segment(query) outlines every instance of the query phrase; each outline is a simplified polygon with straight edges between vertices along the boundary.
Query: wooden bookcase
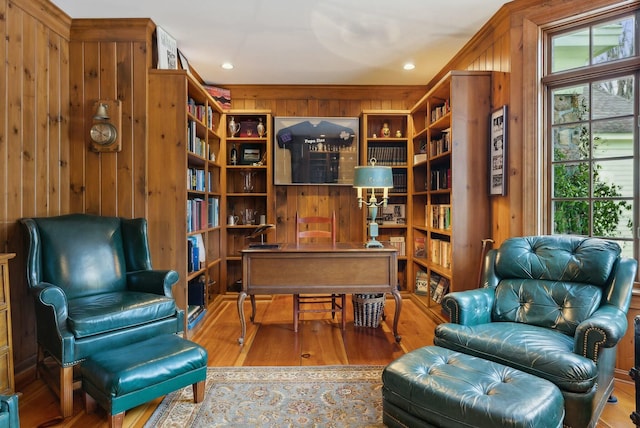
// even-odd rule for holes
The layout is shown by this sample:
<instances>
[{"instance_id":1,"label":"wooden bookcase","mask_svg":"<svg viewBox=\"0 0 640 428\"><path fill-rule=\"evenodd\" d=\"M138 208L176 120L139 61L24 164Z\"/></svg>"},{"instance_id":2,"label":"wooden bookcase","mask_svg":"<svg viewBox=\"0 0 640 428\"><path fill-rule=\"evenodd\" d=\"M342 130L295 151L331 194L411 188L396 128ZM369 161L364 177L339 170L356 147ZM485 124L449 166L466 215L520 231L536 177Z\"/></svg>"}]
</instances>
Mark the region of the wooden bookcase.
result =
<instances>
[{"instance_id":1,"label":"wooden bookcase","mask_svg":"<svg viewBox=\"0 0 640 428\"><path fill-rule=\"evenodd\" d=\"M488 145L491 104L491 72L451 71L411 109L410 117L413 129L411 144L413 150L410 197L412 210L411 215L411 274L414 280L411 288L425 305L441 318L442 314L438 296L437 284L441 283L447 292L476 288L481 254L482 240L490 237L490 208L488 192ZM423 273L423 286L419 291L416 287L416 279L421 280L419 271Z\"/></svg>"},{"instance_id":2,"label":"wooden bookcase","mask_svg":"<svg viewBox=\"0 0 640 428\"><path fill-rule=\"evenodd\" d=\"M219 105L192 76L181 70L149 70L148 131L148 181L149 237L153 252L154 268L175 269L181 278L173 290L178 305L185 310L185 331L188 335L204 313L209 302L221 293L221 215L222 196L221 139L224 116ZM194 264L193 240L199 245L198 262Z\"/></svg>"},{"instance_id":3,"label":"wooden bookcase","mask_svg":"<svg viewBox=\"0 0 640 428\"><path fill-rule=\"evenodd\" d=\"M408 226L411 222L411 200L408 196L408 186L412 179L412 172L409 161L411 154L409 144L409 110L364 110L362 114L362 126L361 165L369 165L372 158L376 158L376 165L392 167L394 187L390 192L387 207L380 207L378 211L379 236L377 240L388 242L398 248L398 280L399 290L407 290L408 251L411 243L411 231ZM363 206L364 226L363 236L368 237L368 226L367 209Z\"/></svg>"},{"instance_id":4,"label":"wooden bookcase","mask_svg":"<svg viewBox=\"0 0 640 428\"><path fill-rule=\"evenodd\" d=\"M259 224L261 216L265 216L265 224L273 224L274 216L273 175L272 118L269 110L231 110L226 112L224 119L225 133L221 162L223 166L222 182L223 198L221 219L224 223L223 229L222 276L225 282L222 292L240 292L242 276L241 250L251 242L260 242L263 237L265 243L275 240L275 230L269 230L263 236L249 237ZM232 120L238 128L238 132L234 134L229 125ZM236 218L235 224L230 224L229 215ZM236 153L235 164L231 154L234 149ZM261 123L264 128L264 133L259 132ZM253 213L253 219L248 218Z\"/></svg>"}]
</instances>

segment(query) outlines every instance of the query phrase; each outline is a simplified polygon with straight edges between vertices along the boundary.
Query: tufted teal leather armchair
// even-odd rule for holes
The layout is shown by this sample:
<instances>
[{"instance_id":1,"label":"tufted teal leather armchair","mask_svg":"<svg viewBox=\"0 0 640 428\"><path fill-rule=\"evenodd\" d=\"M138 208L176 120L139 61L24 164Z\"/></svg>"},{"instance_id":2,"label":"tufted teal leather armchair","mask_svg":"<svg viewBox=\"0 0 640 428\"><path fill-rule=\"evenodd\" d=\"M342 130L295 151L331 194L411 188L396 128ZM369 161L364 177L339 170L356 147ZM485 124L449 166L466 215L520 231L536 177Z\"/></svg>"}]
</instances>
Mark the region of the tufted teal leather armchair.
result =
<instances>
[{"instance_id":1,"label":"tufted teal leather armchair","mask_svg":"<svg viewBox=\"0 0 640 428\"><path fill-rule=\"evenodd\" d=\"M593 427L613 390L616 346L626 332L628 311L637 265L636 260L620 257L620 248L616 243L596 238L554 235L511 238L485 256L481 289L449 293L442 301L443 309L448 312L451 322L442 324L436 328L434 341L436 345L497 362L551 381L563 392L565 406L564 427Z\"/></svg>"},{"instance_id":2,"label":"tufted teal leather armchair","mask_svg":"<svg viewBox=\"0 0 640 428\"><path fill-rule=\"evenodd\" d=\"M73 367L87 357L102 350L117 348L162 334L182 332L184 323L184 312L178 308L171 290L179 275L174 270L153 270L148 244L147 223L145 219L130 219L82 214L71 214L44 218L27 218L20 220L27 232L27 280L34 303L38 349L38 370L59 395L62 415L67 418L73 414ZM60 366L59 379L53 378L46 369L49 364L44 360L52 360Z\"/></svg>"}]
</instances>

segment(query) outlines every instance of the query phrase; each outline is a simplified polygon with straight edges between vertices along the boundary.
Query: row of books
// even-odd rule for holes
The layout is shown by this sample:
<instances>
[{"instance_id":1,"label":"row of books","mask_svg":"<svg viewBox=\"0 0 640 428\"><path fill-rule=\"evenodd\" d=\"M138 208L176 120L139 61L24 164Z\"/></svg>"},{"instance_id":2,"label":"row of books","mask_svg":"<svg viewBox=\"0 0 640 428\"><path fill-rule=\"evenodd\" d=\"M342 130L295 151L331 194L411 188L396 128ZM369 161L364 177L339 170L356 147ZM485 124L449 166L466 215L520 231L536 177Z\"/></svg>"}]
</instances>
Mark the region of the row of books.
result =
<instances>
[{"instance_id":1,"label":"row of books","mask_svg":"<svg viewBox=\"0 0 640 428\"><path fill-rule=\"evenodd\" d=\"M212 151L211 153L208 143L197 135L196 122L194 121L189 121L187 129L187 150L201 157L215 161L215 155Z\"/></svg>"},{"instance_id":2,"label":"row of books","mask_svg":"<svg viewBox=\"0 0 640 428\"><path fill-rule=\"evenodd\" d=\"M450 112L451 110L450 100L446 99L443 104L432 109L431 114L431 123L435 122Z\"/></svg>"},{"instance_id":3,"label":"row of books","mask_svg":"<svg viewBox=\"0 0 640 428\"><path fill-rule=\"evenodd\" d=\"M191 167L187 169L187 176L188 190L199 191L203 192L207 190L212 188L211 173L201 169Z\"/></svg>"},{"instance_id":4,"label":"row of books","mask_svg":"<svg viewBox=\"0 0 640 428\"><path fill-rule=\"evenodd\" d=\"M219 226L219 198L215 197L209 197L206 201L201 198L188 199L187 204L187 232L191 232L205 229L209 227L215 227Z\"/></svg>"},{"instance_id":5,"label":"row of books","mask_svg":"<svg viewBox=\"0 0 640 428\"><path fill-rule=\"evenodd\" d=\"M437 205L428 205L425 207L427 223L426 226L436 229L447 230L451 230L451 205L447 204L441 204Z\"/></svg>"},{"instance_id":6,"label":"row of books","mask_svg":"<svg viewBox=\"0 0 640 428\"><path fill-rule=\"evenodd\" d=\"M435 156L449 151L451 146L450 139L450 128L443 130L439 138L435 138L430 141L429 146L429 152L430 156Z\"/></svg>"},{"instance_id":7,"label":"row of books","mask_svg":"<svg viewBox=\"0 0 640 428\"><path fill-rule=\"evenodd\" d=\"M430 295L433 301L437 303L441 303L442 299L449 289L449 279L436 273L432 271L430 274L429 287Z\"/></svg>"},{"instance_id":8,"label":"row of books","mask_svg":"<svg viewBox=\"0 0 640 428\"><path fill-rule=\"evenodd\" d=\"M449 291L449 279L446 278L432 271L430 274L421 269L416 272L415 287L415 293L419 295L428 295L437 303L441 303L443 296Z\"/></svg>"},{"instance_id":9,"label":"row of books","mask_svg":"<svg viewBox=\"0 0 640 428\"><path fill-rule=\"evenodd\" d=\"M451 168L447 167L441 167L443 168L432 169L430 172L430 190L451 189Z\"/></svg>"},{"instance_id":10,"label":"row of books","mask_svg":"<svg viewBox=\"0 0 640 428\"><path fill-rule=\"evenodd\" d=\"M440 239L436 239L432 238L429 242L430 258L431 262L439 265L447 269L451 267L451 245L450 241Z\"/></svg>"},{"instance_id":11,"label":"row of books","mask_svg":"<svg viewBox=\"0 0 640 428\"><path fill-rule=\"evenodd\" d=\"M391 146L381 146L378 145L374 146L369 146L367 152L367 159L375 158L378 166L398 166L407 164L407 147L395 145Z\"/></svg>"},{"instance_id":12,"label":"row of books","mask_svg":"<svg viewBox=\"0 0 640 428\"><path fill-rule=\"evenodd\" d=\"M406 193L408 188L407 181L407 174L403 172L394 172L392 175L394 189L390 189L390 193Z\"/></svg>"},{"instance_id":13,"label":"row of books","mask_svg":"<svg viewBox=\"0 0 640 428\"><path fill-rule=\"evenodd\" d=\"M398 256L406 256L406 246L405 237L403 236L391 236L390 235L389 240L390 245L394 246L398 251Z\"/></svg>"},{"instance_id":14,"label":"row of books","mask_svg":"<svg viewBox=\"0 0 640 428\"><path fill-rule=\"evenodd\" d=\"M187 106L188 113L195 117L199 121L205 124L209 129L213 129L213 110L211 106L206 106L202 104L197 104L193 98L189 98Z\"/></svg>"}]
</instances>

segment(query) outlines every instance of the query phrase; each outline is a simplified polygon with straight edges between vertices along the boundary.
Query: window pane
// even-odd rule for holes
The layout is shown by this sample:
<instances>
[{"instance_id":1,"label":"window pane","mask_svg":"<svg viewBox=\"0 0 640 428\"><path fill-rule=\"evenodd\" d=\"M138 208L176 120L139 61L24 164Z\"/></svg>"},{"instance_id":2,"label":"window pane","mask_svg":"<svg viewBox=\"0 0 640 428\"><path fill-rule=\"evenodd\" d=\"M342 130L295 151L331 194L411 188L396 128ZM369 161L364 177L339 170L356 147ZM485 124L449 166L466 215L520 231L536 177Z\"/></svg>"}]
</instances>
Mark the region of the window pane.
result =
<instances>
[{"instance_id":1,"label":"window pane","mask_svg":"<svg viewBox=\"0 0 640 428\"><path fill-rule=\"evenodd\" d=\"M590 172L588 163L564 163L560 164L555 164L553 169L554 173L553 182L553 198L585 198L589 196L590 186Z\"/></svg>"},{"instance_id":2,"label":"window pane","mask_svg":"<svg viewBox=\"0 0 640 428\"><path fill-rule=\"evenodd\" d=\"M594 202L594 217L593 221L594 227L593 235L603 237L633 238L633 223L632 219L633 211L633 205L630 201L615 199L610 200L602 200Z\"/></svg>"},{"instance_id":3,"label":"window pane","mask_svg":"<svg viewBox=\"0 0 640 428\"><path fill-rule=\"evenodd\" d=\"M587 201L555 201L553 204L553 220L554 218L553 234L572 234L588 236L590 232L589 223L589 210Z\"/></svg>"},{"instance_id":4,"label":"window pane","mask_svg":"<svg viewBox=\"0 0 640 428\"><path fill-rule=\"evenodd\" d=\"M568 87L556 89L552 91L552 100L553 124L557 124L570 123L588 120L590 104L588 85L579 85L581 86Z\"/></svg>"},{"instance_id":5,"label":"window pane","mask_svg":"<svg viewBox=\"0 0 640 428\"><path fill-rule=\"evenodd\" d=\"M580 125L575 126L553 126L553 161L580 160L588 158L589 154L589 139L587 127Z\"/></svg>"},{"instance_id":6,"label":"window pane","mask_svg":"<svg viewBox=\"0 0 640 428\"><path fill-rule=\"evenodd\" d=\"M620 160L600 161L594 163L593 172L593 197L598 198L627 197L633 197L633 163L632 159L624 159Z\"/></svg>"},{"instance_id":7,"label":"window pane","mask_svg":"<svg viewBox=\"0 0 640 428\"><path fill-rule=\"evenodd\" d=\"M551 42L551 71L556 72L589 65L589 28L576 31L552 37Z\"/></svg>"},{"instance_id":8,"label":"window pane","mask_svg":"<svg viewBox=\"0 0 640 428\"><path fill-rule=\"evenodd\" d=\"M633 99L634 93L633 80L633 76L627 76L617 79L595 82L592 87L592 119L608 118L628 116L633 114Z\"/></svg>"},{"instance_id":9,"label":"window pane","mask_svg":"<svg viewBox=\"0 0 640 428\"><path fill-rule=\"evenodd\" d=\"M616 241L621 247L622 249L621 256L624 257L630 258L634 258L634 255L633 242L629 241Z\"/></svg>"},{"instance_id":10,"label":"window pane","mask_svg":"<svg viewBox=\"0 0 640 428\"><path fill-rule=\"evenodd\" d=\"M631 117L626 119L609 120L594 122L592 126L593 128L593 158L620 157L632 157L634 153L633 148L633 143L634 119Z\"/></svg>"},{"instance_id":11,"label":"window pane","mask_svg":"<svg viewBox=\"0 0 640 428\"><path fill-rule=\"evenodd\" d=\"M593 27L593 38L592 51L593 63L597 64L616 60L633 56L635 52L633 32L635 24L635 18L632 16L601 24Z\"/></svg>"}]
</instances>

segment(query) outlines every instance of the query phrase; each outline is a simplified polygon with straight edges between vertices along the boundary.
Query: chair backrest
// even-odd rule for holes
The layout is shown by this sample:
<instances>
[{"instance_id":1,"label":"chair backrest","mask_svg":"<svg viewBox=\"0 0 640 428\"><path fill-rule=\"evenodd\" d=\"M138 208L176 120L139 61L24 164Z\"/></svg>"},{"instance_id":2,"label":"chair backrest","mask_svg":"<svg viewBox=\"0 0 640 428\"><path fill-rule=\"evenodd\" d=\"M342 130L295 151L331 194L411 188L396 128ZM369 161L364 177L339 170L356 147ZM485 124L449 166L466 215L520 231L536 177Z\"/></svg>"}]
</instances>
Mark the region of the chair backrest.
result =
<instances>
[{"instance_id":1,"label":"chair backrest","mask_svg":"<svg viewBox=\"0 0 640 428\"><path fill-rule=\"evenodd\" d=\"M492 250L495 263L489 265L496 277L488 281L497 287L491 318L498 321L509 321L520 322L557 329L568 335L573 335L578 324L589 317L605 302L614 304L624 311L628 309L631 289L624 291L613 291L612 287L627 287L620 281L615 281L616 272L620 264L621 249L617 243L603 239L564 235L550 235L512 238L508 239L496 250ZM611 302L612 296L620 296L619 302Z\"/></svg>"},{"instance_id":2,"label":"chair backrest","mask_svg":"<svg viewBox=\"0 0 640 428\"><path fill-rule=\"evenodd\" d=\"M48 283L61 287L68 299L126 289L126 273L135 270L151 269L151 263L148 245L146 221L142 219L126 219L85 214L70 214L60 216L22 219L21 223L26 227L28 240L27 273L29 286L33 288L42 283Z\"/></svg>"},{"instance_id":3,"label":"chair backrest","mask_svg":"<svg viewBox=\"0 0 640 428\"><path fill-rule=\"evenodd\" d=\"M296 215L296 244L299 244L301 238L326 238L331 239L332 244L335 244L336 240L336 222L335 213L334 211L330 217L316 216L301 217L297 212ZM310 225L315 225L320 227L304 228ZM323 224L325 228L321 228Z\"/></svg>"}]
</instances>

